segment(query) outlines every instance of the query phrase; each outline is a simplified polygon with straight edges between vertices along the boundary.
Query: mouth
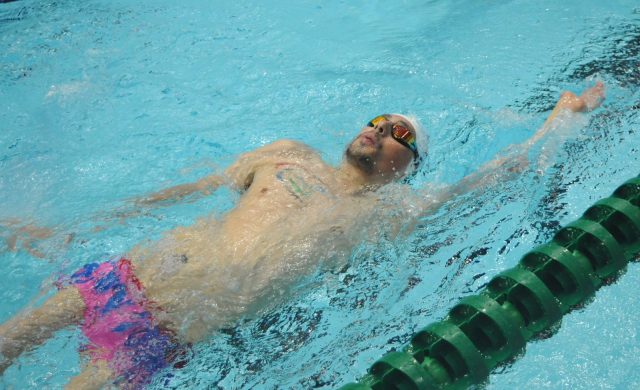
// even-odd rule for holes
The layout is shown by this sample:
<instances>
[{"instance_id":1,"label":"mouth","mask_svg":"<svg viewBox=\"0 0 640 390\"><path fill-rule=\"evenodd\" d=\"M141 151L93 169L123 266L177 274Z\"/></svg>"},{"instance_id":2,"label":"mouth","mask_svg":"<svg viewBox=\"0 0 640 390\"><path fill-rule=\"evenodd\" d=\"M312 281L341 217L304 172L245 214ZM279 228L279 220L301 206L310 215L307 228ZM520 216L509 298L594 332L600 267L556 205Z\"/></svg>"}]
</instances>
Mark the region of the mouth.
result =
<instances>
[{"instance_id":1,"label":"mouth","mask_svg":"<svg viewBox=\"0 0 640 390\"><path fill-rule=\"evenodd\" d=\"M377 140L375 136L376 135L365 133L360 136L361 143L362 145L373 146L377 144Z\"/></svg>"}]
</instances>

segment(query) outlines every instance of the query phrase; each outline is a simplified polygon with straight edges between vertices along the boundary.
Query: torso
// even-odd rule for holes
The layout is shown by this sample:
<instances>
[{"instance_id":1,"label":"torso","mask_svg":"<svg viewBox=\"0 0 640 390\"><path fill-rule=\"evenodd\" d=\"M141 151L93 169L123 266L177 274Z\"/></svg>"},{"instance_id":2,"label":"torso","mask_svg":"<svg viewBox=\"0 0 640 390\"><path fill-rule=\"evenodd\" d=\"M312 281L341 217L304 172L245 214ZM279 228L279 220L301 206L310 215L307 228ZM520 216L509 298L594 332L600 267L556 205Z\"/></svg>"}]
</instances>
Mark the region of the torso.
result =
<instances>
[{"instance_id":1,"label":"torso","mask_svg":"<svg viewBox=\"0 0 640 390\"><path fill-rule=\"evenodd\" d=\"M364 211L372 204L366 197L347 193L335 180L333 167L327 166L316 153L301 145L297 153L275 153L269 157L256 169L251 182L234 209L221 220L203 219L191 226L178 228L170 232L154 246L136 249L131 253L148 297L162 309L162 318L172 324L186 340L196 341L215 329L257 309L275 298L300 276L312 271L318 266L317 261L329 261L327 253L332 253L335 261L340 261L340 251L346 255L357 238L353 233L357 214Z\"/></svg>"}]
</instances>

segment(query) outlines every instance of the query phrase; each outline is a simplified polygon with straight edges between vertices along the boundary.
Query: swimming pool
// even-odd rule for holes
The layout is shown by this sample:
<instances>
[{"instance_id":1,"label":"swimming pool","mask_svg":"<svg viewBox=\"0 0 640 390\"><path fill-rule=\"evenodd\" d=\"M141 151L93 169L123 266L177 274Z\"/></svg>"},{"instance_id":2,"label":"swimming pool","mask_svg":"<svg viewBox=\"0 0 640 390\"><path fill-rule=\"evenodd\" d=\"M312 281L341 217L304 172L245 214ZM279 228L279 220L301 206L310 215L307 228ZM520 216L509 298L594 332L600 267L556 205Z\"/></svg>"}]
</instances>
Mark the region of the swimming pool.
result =
<instances>
[{"instance_id":1,"label":"swimming pool","mask_svg":"<svg viewBox=\"0 0 640 390\"><path fill-rule=\"evenodd\" d=\"M574 220L587 207L637 172L640 9L634 1L500 2L329 2L263 3L238 1L214 3L194 0L183 2L155 1L17 2L0 4L0 194L2 219L16 217L56 228L56 235L41 244L46 261L2 249L0 256L0 322L41 298L40 291L49 291L56 277L94 259L125 252L140 240L157 238L163 230L193 222L199 214L225 212L236 196L225 190L210 198L145 214L122 222L109 217L128 199L226 167L238 154L283 137L297 139L317 148L328 161L338 163L344 146L363 123L379 112L414 112L431 132L429 164L413 185L419 187L458 180L511 143L524 141L540 125L562 89L578 91L599 77L609 86L607 103L579 124L532 154L534 165L518 180L481 196L461 199L426 219L410 238L392 241L372 240L355 249L348 268L316 273L284 304L196 345L194 358L187 367L158 376L153 388L334 388L358 378L384 352L403 346L417 329L442 317L461 297L478 291L497 272L513 266L528 249L547 240L558 226ZM614 284L600 290L590 304L566 317L554 337L528 345L525 356L491 376L488 388L631 388L640 386L638 370L638 305L634 292L640 280L637 262ZM22 359L0 379L1 386L19 388L58 387L79 371L78 332L71 329ZM75 236L69 247L62 244L69 233Z\"/></svg>"}]
</instances>

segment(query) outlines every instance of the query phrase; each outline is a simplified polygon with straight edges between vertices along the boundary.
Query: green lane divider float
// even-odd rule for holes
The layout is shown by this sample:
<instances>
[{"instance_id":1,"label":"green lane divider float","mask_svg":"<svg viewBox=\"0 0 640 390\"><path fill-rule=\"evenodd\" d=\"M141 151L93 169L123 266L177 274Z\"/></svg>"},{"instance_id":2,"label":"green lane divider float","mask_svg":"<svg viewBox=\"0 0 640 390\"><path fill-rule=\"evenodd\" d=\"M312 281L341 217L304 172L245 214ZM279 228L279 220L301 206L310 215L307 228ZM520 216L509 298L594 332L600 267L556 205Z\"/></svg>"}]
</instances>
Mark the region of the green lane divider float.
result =
<instances>
[{"instance_id":1,"label":"green lane divider float","mask_svg":"<svg viewBox=\"0 0 640 390\"><path fill-rule=\"evenodd\" d=\"M559 322L563 315L592 296L599 287L614 280L632 259L636 259L640 251L640 176L618 187L611 197L600 200L587 210L581 218L558 231L551 241L534 249L522 257L518 265L499 274L490 281L484 290L477 295L467 297L450 310L443 320L427 326L415 334L403 351L389 353L373 364L368 373L359 382L345 385L340 390L423 389L463 389L486 380L492 369L524 352L526 342Z\"/></svg>"}]
</instances>

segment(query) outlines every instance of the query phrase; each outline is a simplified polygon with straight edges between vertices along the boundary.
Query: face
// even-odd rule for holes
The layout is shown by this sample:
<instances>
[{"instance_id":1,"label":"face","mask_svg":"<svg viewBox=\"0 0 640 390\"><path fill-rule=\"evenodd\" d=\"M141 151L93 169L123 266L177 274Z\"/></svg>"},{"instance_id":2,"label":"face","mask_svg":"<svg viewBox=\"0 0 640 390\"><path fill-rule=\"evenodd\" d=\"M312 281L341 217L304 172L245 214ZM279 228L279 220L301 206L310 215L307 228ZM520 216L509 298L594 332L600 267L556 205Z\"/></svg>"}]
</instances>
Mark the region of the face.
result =
<instances>
[{"instance_id":1,"label":"face","mask_svg":"<svg viewBox=\"0 0 640 390\"><path fill-rule=\"evenodd\" d=\"M414 157L414 153L405 140L415 139L416 132L412 125L402 116L386 114L376 118L367 124L347 148L346 155L348 162L356 166L369 175L374 176L386 182L402 176Z\"/></svg>"}]
</instances>

